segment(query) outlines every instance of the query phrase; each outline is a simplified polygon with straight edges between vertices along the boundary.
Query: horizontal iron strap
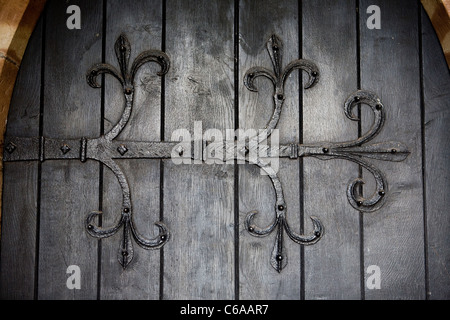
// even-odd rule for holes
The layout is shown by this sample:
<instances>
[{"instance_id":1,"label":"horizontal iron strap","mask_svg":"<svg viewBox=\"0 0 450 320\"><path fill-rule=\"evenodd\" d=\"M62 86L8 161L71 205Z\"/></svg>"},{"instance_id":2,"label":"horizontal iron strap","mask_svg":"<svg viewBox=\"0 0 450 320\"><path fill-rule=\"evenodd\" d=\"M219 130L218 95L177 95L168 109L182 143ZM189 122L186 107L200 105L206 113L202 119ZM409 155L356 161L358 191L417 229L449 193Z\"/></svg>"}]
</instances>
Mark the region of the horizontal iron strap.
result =
<instances>
[{"instance_id":1,"label":"horizontal iron strap","mask_svg":"<svg viewBox=\"0 0 450 320\"><path fill-rule=\"evenodd\" d=\"M37 160L41 161L62 159L63 160L77 159L83 161L87 159L166 159L174 157L189 159L208 160L218 160L249 159L249 157L281 157L298 158L299 146L295 144L284 145L277 147L272 147L265 145L254 148L249 148L235 142L211 143L205 141L183 142L169 142L161 141L147 142L107 140L103 137L92 139L53 139L41 137L5 137L3 161L7 162L18 161L30 161Z\"/></svg>"}]
</instances>

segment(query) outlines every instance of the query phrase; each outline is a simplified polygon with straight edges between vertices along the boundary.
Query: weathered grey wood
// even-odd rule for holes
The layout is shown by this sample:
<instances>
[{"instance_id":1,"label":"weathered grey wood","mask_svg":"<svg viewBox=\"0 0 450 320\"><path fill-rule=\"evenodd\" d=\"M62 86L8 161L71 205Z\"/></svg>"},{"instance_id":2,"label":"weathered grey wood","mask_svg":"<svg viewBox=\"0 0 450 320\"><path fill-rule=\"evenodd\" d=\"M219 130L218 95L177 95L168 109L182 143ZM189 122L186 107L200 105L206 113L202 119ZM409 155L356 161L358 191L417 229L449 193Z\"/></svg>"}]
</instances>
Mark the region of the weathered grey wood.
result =
<instances>
[{"instance_id":1,"label":"weathered grey wood","mask_svg":"<svg viewBox=\"0 0 450 320\"><path fill-rule=\"evenodd\" d=\"M164 299L232 299L234 295L234 206L233 187L234 183L233 166L220 164L212 165L205 164L175 165L170 159L164 162L164 220L172 232L171 239L164 248ZM166 53L171 57L171 69L166 77L165 118L165 138L170 141L173 130L184 128L193 133L194 121L202 121L203 131L212 128L223 131L234 128L233 115L234 117L233 35L234 1L176 1L168 0L167 4L166 29Z\"/></svg>"},{"instance_id":2,"label":"weathered grey wood","mask_svg":"<svg viewBox=\"0 0 450 320\"><path fill-rule=\"evenodd\" d=\"M347 96L358 88L358 68L360 64L361 88L377 92L386 107L386 123L374 142L397 140L407 144L412 154L403 162L370 161L385 174L389 186L386 204L378 211L362 215L351 207L346 198L347 183L359 174L358 165L340 160L281 160L279 172L288 208L287 219L295 232L311 233L310 215L318 216L325 227L325 235L317 244L303 248L284 236L289 265L279 274L269 264L275 233L263 238L254 238L245 230L244 219L251 209L261 212L255 220L262 227L273 220L274 192L270 180L254 165L239 165L236 178L234 165L206 164L175 165L171 160L117 160L130 184L135 225L144 237L154 237L157 231L153 224L162 216L172 235L162 252L142 249L134 242L135 257L125 271L117 261L120 235L98 241L85 233L84 222L89 211L103 209L102 226L110 226L119 219L122 196L117 180L107 168L94 161L59 161L5 163L0 271L0 298L5 299L301 299L449 299L450 288L448 265L450 260L448 204L449 72L431 24L417 2L377 0L343 1L199 1L166 0L166 22L163 17L163 0L117 1L71 1L82 9L82 30L67 30L67 2L49 1L45 36L38 25L21 68L8 121L8 136L32 137L39 135L42 35L45 42L43 135L53 138L97 137L116 123L123 110L122 90L116 79L106 75L103 120L101 90L89 87L84 76L89 67L102 61L102 38L105 45L105 62L118 66L113 46L120 33L126 34L131 43L131 62L141 51L161 48L165 38L167 54L171 57L171 68L162 87L156 63L143 65L136 77L135 105L130 121L117 140L159 141L162 130L167 141L175 129L186 128L193 134L194 121L202 121L203 129L235 129L235 119L241 129L262 129L272 114L273 85L266 79L257 79L258 94L248 91L243 84L244 73L253 66L273 67L264 44L273 32L284 42L283 66L301 56L316 62L322 75L317 86L302 91L297 71L292 73L285 86L286 98L278 127L281 144L348 140L358 137L358 124L346 118L342 107ZM234 69L234 5L239 4L239 67L236 88ZM375 4L381 8L381 31L366 28L367 6ZM68 264L81 267L81 290L69 290L66 286ZM367 268L374 264L381 268L381 290L367 288ZM370 126L373 115L362 106L362 132ZM365 196L373 191L373 178L363 170ZM360 62L357 58L357 7L359 3ZM235 221L235 209L239 207L239 221ZM420 45L420 21L422 25L422 49ZM240 261L235 261L237 244ZM235 106L235 89L239 99ZM237 184L239 198L234 197Z\"/></svg>"},{"instance_id":3,"label":"weathered grey wood","mask_svg":"<svg viewBox=\"0 0 450 320\"><path fill-rule=\"evenodd\" d=\"M305 230L312 230L309 216L316 215L325 226L325 234L317 244L305 248L305 299L360 299L360 244L359 213L349 205L346 195L347 184L358 176L358 165L342 160L332 160L324 161L307 157L304 161L304 204ZM348 141L358 138L357 122L351 121L344 115L344 102L350 94L357 90L357 50L355 1L302 1L303 29L303 58L312 60L318 65L320 72L320 80L316 86L304 92L303 99L303 143L311 143L325 141Z\"/></svg>"},{"instance_id":4,"label":"weathered grey wood","mask_svg":"<svg viewBox=\"0 0 450 320\"><path fill-rule=\"evenodd\" d=\"M275 241L276 231L264 238L253 237L246 231L244 222L248 213L254 210L260 212L254 220L261 228L270 224L276 216L274 209L276 202L275 193L269 177L262 175L260 170L256 165L247 164L239 166L239 210L240 218L239 247L240 299L299 299L301 283L300 262L300 247L289 239L285 233L284 243L289 265L280 274L271 266L270 259ZM272 63L266 48L266 42L272 34L276 34L283 40L283 67L299 57L298 20L298 1L275 2L271 1L240 1L239 8L239 80L238 84L239 96L239 128L243 130L257 130L265 128L272 115L274 107L273 103L274 87L268 79L260 78L256 80L257 93L249 91L244 87L242 79L247 70L253 67L261 66L273 71ZM299 143L299 87L298 72L293 72L286 82L285 89L286 97L278 126L279 144ZM287 219L293 231L300 232L299 174L299 162L284 159L279 161L279 173L287 206ZM269 138L269 144L275 142ZM278 164L273 162L274 167Z\"/></svg>"},{"instance_id":5,"label":"weathered grey wood","mask_svg":"<svg viewBox=\"0 0 450 320\"><path fill-rule=\"evenodd\" d=\"M361 52L361 87L376 92L385 104L386 121L383 129L374 141L400 141L407 145L412 154L403 162L397 163L377 161L372 162L385 174L389 188L386 193L387 201L379 211L364 216L364 269L371 265L379 266L381 273L381 289L365 289L365 299L425 299L424 225L422 183L422 163L420 82L418 12L418 2L404 1L370 1L362 0L360 4ZM382 13L381 30L371 30L366 27L366 8L371 5L378 5ZM371 119L362 114L363 131L370 123ZM367 190L365 186L365 191L371 193L373 189Z\"/></svg>"},{"instance_id":6,"label":"weathered grey wood","mask_svg":"<svg viewBox=\"0 0 450 320\"><path fill-rule=\"evenodd\" d=\"M133 243L135 254L133 260L126 270L122 270L117 258L120 245L121 231L114 236L102 241L101 288L101 299L159 299L160 250L146 250ZM135 57L143 51L151 49L161 49L162 25L162 1L107 1L106 56L106 62L118 67L114 46L117 37L123 33L129 39L131 46L130 66ZM131 189L131 196L133 208L133 219L139 233L148 238L152 238L158 233L154 223L159 221L160 210L159 206L160 188L160 160L124 160L116 162L124 171ZM142 66L135 79L135 95L133 111L126 127L117 139L127 141L160 141L161 91L161 77L157 76L160 66L150 63ZM122 195L117 178L104 166L103 195L103 226L111 226L117 223L121 213ZM107 76L105 94L105 131L109 130L120 118L124 105L123 89L117 79Z\"/></svg>"},{"instance_id":7,"label":"weathered grey wood","mask_svg":"<svg viewBox=\"0 0 450 320\"><path fill-rule=\"evenodd\" d=\"M0 299L34 299L36 243L37 181L38 168L37 163L24 162L26 163L3 163L4 171L2 213L2 221L0 271ZM41 17L30 39L27 50L17 78L11 102L11 108L8 117L7 136L37 136L39 132L39 110L41 75L42 21Z\"/></svg>"},{"instance_id":8,"label":"weathered grey wood","mask_svg":"<svg viewBox=\"0 0 450 320\"><path fill-rule=\"evenodd\" d=\"M450 299L450 276L449 272L450 252L450 220L448 216L448 212L450 205L450 183L449 179L450 147L450 128L448 124L450 120L450 80L448 68L436 34L426 13L422 9L422 31L423 39L422 43L423 67L424 108L425 142L425 177L427 238L428 287L427 297L431 299L438 299L443 300Z\"/></svg>"},{"instance_id":9,"label":"weathered grey wood","mask_svg":"<svg viewBox=\"0 0 450 320\"><path fill-rule=\"evenodd\" d=\"M95 299L97 295L97 240L90 237L85 230L84 221L90 212L98 209L99 164L93 161L82 163L78 161L47 161L42 164L41 202L40 214L38 299ZM75 1L83 14L81 30L70 30L66 27L67 3L58 1L48 2L47 13L45 43L45 71L43 135L52 138L66 138L95 137L99 136L100 118L100 91L91 89L86 82L85 71L101 57L102 3L97 1ZM71 275L65 272L70 264L79 266L81 273L81 289L69 290L66 285L67 278Z\"/></svg>"}]
</instances>

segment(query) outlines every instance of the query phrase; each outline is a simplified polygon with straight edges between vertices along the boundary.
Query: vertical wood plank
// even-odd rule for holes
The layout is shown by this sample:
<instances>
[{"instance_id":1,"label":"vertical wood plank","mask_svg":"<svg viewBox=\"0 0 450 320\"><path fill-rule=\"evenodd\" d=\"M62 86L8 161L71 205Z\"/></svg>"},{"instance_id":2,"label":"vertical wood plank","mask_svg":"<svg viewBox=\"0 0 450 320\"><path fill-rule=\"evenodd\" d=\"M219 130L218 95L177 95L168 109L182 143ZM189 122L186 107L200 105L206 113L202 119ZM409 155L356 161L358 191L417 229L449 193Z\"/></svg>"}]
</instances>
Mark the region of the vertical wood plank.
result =
<instances>
[{"instance_id":1,"label":"vertical wood plank","mask_svg":"<svg viewBox=\"0 0 450 320\"><path fill-rule=\"evenodd\" d=\"M418 2L404 1L386 1L382 0L372 1L360 0L361 53L361 84L362 88L376 92L385 105L386 121L383 129L373 142L390 141L399 141L407 145L411 153L404 162L398 163L377 161L373 163L386 175L388 186L386 203L380 210L364 216L364 269L371 265L379 266L381 274L381 289L365 289L365 299L421 299L425 298L424 247L424 228L422 182L421 110L420 97L420 75L418 29ZM368 29L365 24L368 17L366 10L371 5L378 5L381 11L381 29ZM362 114L363 129L370 125L371 119Z\"/></svg>"},{"instance_id":2,"label":"vertical wood plank","mask_svg":"<svg viewBox=\"0 0 450 320\"><path fill-rule=\"evenodd\" d=\"M120 231L115 236L102 240L101 289L101 299L159 299L160 250L144 250L133 241L135 253L133 260L125 271L118 262L117 256L120 245ZM131 43L130 65L137 55L146 50L161 49L162 25L162 4L161 0L147 1L131 1L133 2L107 1L107 21L105 51L107 63L118 66L114 48L115 40L123 33ZM139 233L148 238L153 238L157 231L154 222L159 221L160 173L160 160L137 159L135 160L117 160L118 165L122 168L130 186L133 209L133 220ZM148 63L140 68L135 79L135 96L133 109L129 122L117 140L130 141L160 141L161 91L161 77L157 76L160 67L156 64ZM103 223L106 227L114 225L120 216L122 195L117 178L104 166L103 193ZM106 132L117 122L121 115L124 103L123 90L118 81L112 77L107 77L105 88L105 117L104 126Z\"/></svg>"},{"instance_id":3,"label":"vertical wood plank","mask_svg":"<svg viewBox=\"0 0 450 320\"><path fill-rule=\"evenodd\" d=\"M84 223L87 216L91 211L98 210L99 164L93 161L83 163L76 161L47 161L42 164L41 214L40 225L38 299L95 299L97 295L97 240L90 237L85 230ZM99 90L94 90L86 84L85 72L95 63L101 60L102 18L102 1L74 1L69 3L79 6L83 15L81 30L69 30L66 26L68 2L54 1L48 3L45 42L45 77L43 135L47 137L65 139L63 138L99 137L101 100ZM77 265L81 272L81 289L67 289L66 282L69 276L66 271L69 265Z\"/></svg>"},{"instance_id":4,"label":"vertical wood plank","mask_svg":"<svg viewBox=\"0 0 450 320\"><path fill-rule=\"evenodd\" d=\"M449 175L450 151L450 128L448 124L450 120L450 82L449 71L436 34L428 17L422 8L422 31L423 39L422 43L423 67L424 110L424 126L425 174L427 245L428 280L429 284L427 295L429 299L443 300L450 299L450 274L448 268L450 257L450 220L448 216L448 209L450 205L450 180Z\"/></svg>"},{"instance_id":5,"label":"vertical wood plank","mask_svg":"<svg viewBox=\"0 0 450 320\"><path fill-rule=\"evenodd\" d=\"M324 223L325 233L322 239L314 245L305 248L305 299L360 299L360 254L359 213L349 205L346 195L347 182L358 177L358 165L342 160L332 160L324 161L307 157L304 161L304 202L305 230L312 230L308 216L315 215ZM339 142L352 140L358 137L357 123L348 119L344 113L344 102L350 94L357 90L357 53L355 1L315 1L302 1L303 37L303 57L316 63L320 71L320 79L317 85L303 94L303 143L313 143L323 141Z\"/></svg>"},{"instance_id":6,"label":"vertical wood plank","mask_svg":"<svg viewBox=\"0 0 450 320\"><path fill-rule=\"evenodd\" d=\"M2 204L3 211L2 222L0 272L0 299L34 299L36 244L37 184L38 168L37 162L4 163L4 184ZM31 137L39 135L39 127L41 72L42 31L43 19L41 18L38 22L34 31L31 36L17 78L9 112L6 136L26 136Z\"/></svg>"},{"instance_id":7,"label":"vertical wood plank","mask_svg":"<svg viewBox=\"0 0 450 320\"><path fill-rule=\"evenodd\" d=\"M164 219L172 233L171 239L164 248L164 299L232 299L234 295L234 201L233 197L234 173L233 165L207 164L175 165L170 159L164 162ZM167 4L166 27L166 52L171 57L172 67L166 77L165 138L170 141L173 130L184 128L193 134L194 122L201 121L203 131L216 128L225 134L225 129L234 129L234 90L233 31L234 5L233 1L178 1L168 0Z\"/></svg>"},{"instance_id":8,"label":"vertical wood plank","mask_svg":"<svg viewBox=\"0 0 450 320\"><path fill-rule=\"evenodd\" d=\"M255 210L259 212L254 221L261 227L271 224L276 214L274 210L276 201L272 183L268 177L261 175L259 168L253 164L239 165L239 202L240 224L239 243L240 299L300 299L301 274L300 269L300 247L285 236L284 244L289 263L280 274L270 265L270 257L275 241L276 231L263 238L252 237L243 227L248 212ZM256 80L257 93L251 92L244 87L242 78L249 68L260 66L273 70L272 63L265 44L273 33L277 35L283 40L283 68L291 61L299 58L298 19L298 1L239 1L239 7L239 128L243 130L256 130L263 129L271 118L274 107L273 102L274 88L270 81L261 78ZM285 86L285 100L278 127L279 144L299 143L299 89L298 72L293 72L287 80ZM288 212L287 219L292 229L300 232L299 173L299 162L283 158L279 163L278 173L282 184Z\"/></svg>"}]
</instances>

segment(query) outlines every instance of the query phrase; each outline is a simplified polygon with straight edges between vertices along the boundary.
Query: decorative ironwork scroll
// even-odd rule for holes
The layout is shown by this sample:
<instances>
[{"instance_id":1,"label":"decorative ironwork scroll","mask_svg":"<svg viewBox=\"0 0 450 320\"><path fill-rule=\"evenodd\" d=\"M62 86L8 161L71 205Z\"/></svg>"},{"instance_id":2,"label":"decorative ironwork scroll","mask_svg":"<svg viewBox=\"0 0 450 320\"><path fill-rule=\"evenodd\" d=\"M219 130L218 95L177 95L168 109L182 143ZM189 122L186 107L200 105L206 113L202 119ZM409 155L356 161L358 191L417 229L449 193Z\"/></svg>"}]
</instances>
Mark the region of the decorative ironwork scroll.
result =
<instances>
[{"instance_id":1,"label":"decorative ironwork scroll","mask_svg":"<svg viewBox=\"0 0 450 320\"><path fill-rule=\"evenodd\" d=\"M344 105L345 115L351 120L355 121L359 120L352 110L359 104L364 104L369 106L374 114L374 121L370 129L363 135L356 140L341 142L323 142L319 144L303 145L293 145L294 151L290 158L305 157L315 157L322 160L341 159L352 161L366 169L374 176L376 184L376 190L370 198L364 198L357 188L365 182L362 178L355 178L347 187L347 197L351 206L362 212L370 212L379 209L384 202L387 189L386 180L380 170L362 158L363 157L389 161L402 161L408 156L409 152L406 146L398 142L387 142L364 146L362 145L372 140L381 130L385 119L384 106L379 98L375 93L359 90L349 96ZM245 223L248 231L251 235L259 237L270 235L276 227L277 229L275 241L270 260L271 265L279 272L287 265L287 257L283 244L283 230L287 233L290 239L299 244L310 245L316 243L323 236L324 228L318 217L310 216L314 229L313 235L307 236L299 235L292 231L286 219L287 208L284 197L281 184L277 174L265 163L259 159L255 164L266 171L272 182L276 195L275 211L276 215L273 221L269 226L261 228L252 223L257 211L248 213ZM263 76L271 80L274 86L274 113L263 134L259 135L258 142L268 138L273 130L277 126L284 100L284 84L290 72L295 69L300 69L308 73L309 79L305 86L306 90L316 84L319 78L319 70L313 62L301 59L293 61L282 70L282 53L283 47L281 39L273 34L268 41L266 46L274 68L274 72L262 67L254 67L248 70L244 77L244 84L250 91L257 91L254 82L255 78Z\"/></svg>"},{"instance_id":2,"label":"decorative ironwork scroll","mask_svg":"<svg viewBox=\"0 0 450 320\"><path fill-rule=\"evenodd\" d=\"M158 75L162 76L168 72L171 60L165 53L157 50L151 50L140 53L129 67L131 49L130 44L125 35L120 35L114 47L120 70L109 64L100 63L93 66L86 75L87 83L94 88L100 88L96 78L101 74L109 74L116 78L122 86L125 103L121 118L107 133L97 138L90 139L86 138L63 140L40 137L32 138L6 137L4 161L12 161L62 159L78 159L84 162L90 159L102 163L114 173L122 190L122 204L118 220L113 227L98 226L94 221L102 212L92 211L85 220L85 226L88 233L94 238L107 238L122 230L118 259L124 269L131 263L134 254L132 239L143 249L160 249L169 239L170 234L164 222L155 222L160 234L151 239L144 238L138 231L133 221L133 211L130 189L125 175L114 159L170 159L174 151L182 156L184 150L180 149L179 142L158 141L154 142L130 141L115 140L127 124L132 111L134 98L134 80L138 69L145 63L152 62L159 64L160 68ZM369 171L375 177L376 189L372 196L365 198L360 192L359 186L365 182L358 177L347 186L347 197L351 206L360 212L369 212L379 209L384 202L388 188L386 180L381 171L363 158L369 158L388 161L403 161L410 153L403 144L398 142L385 142L367 145L381 130L385 119L384 106L377 95L371 92L359 90L349 96L344 103L344 112L349 119L355 121L359 119L353 112L358 103L368 105L374 114L374 121L370 129L358 139L342 142L323 142L319 144L298 144L282 145L274 152L265 156L295 159L302 157L315 157L322 160L341 159L352 161ZM273 65L273 71L260 67L254 67L248 70L244 77L244 84L250 91L257 91L254 80L259 77L268 78L273 83L274 89L273 103L274 111L264 130L250 139L245 147L246 154L251 146L268 139L278 124L285 97L284 85L290 73L297 69L305 71L309 77L304 89L312 88L319 81L319 69L312 61L301 59L293 61L283 68L282 62L283 46L281 39L274 34L267 42L267 50ZM314 231L309 235L298 234L291 229L287 219L287 205L284 198L282 184L276 171L261 156L250 161L268 174L275 191L274 220L269 226L259 227L253 221L257 212L253 211L247 214L245 225L250 235L258 237L268 236L276 229L275 243L270 258L271 265L279 272L287 265L287 256L283 244L285 231L291 240L299 244L310 245L320 240L324 233L324 226L317 217L311 216ZM228 149L224 160L236 159L241 152L239 144L233 144L231 157ZM194 158L193 154L184 154L183 156Z\"/></svg>"}]
</instances>

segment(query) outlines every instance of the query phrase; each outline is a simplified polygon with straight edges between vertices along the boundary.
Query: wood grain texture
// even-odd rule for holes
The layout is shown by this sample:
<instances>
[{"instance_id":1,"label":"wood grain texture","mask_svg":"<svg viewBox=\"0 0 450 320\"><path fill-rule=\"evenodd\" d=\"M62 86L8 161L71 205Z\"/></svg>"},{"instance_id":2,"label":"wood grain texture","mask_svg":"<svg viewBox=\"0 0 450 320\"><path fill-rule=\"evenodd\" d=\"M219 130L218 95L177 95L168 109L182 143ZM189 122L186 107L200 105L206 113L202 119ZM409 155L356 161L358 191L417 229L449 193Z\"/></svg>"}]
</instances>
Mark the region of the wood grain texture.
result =
<instances>
[{"instance_id":1,"label":"wood grain texture","mask_svg":"<svg viewBox=\"0 0 450 320\"><path fill-rule=\"evenodd\" d=\"M3 229L2 236L0 266L0 293L0 299L34 299L35 274L37 210L38 166L36 162L22 162L20 163L8 163L4 165L3 213L2 224ZM25 53L23 62L17 78L15 90L12 96L11 105L16 106L10 110L8 118L10 124L7 129L6 136L37 136L39 132L39 110L41 75L42 23L42 18L30 38L29 46L31 49Z\"/></svg>"},{"instance_id":2,"label":"wood grain texture","mask_svg":"<svg viewBox=\"0 0 450 320\"><path fill-rule=\"evenodd\" d=\"M354 163L342 160L323 161L308 157L304 161L304 206L306 230L311 230L309 216L316 215L325 226L325 234L317 244L305 248L305 299L360 299L360 260L359 253L360 247L359 214L349 204L346 195L347 184L358 176L358 166ZM351 1L340 2L332 1L303 1L302 11L303 17L303 58L312 60L318 65L320 72L320 82L314 87L304 92L303 99L303 143L313 143L323 141L349 141L358 137L358 129L357 122L351 121L344 115L344 102L350 94L357 90L357 57L355 2Z\"/></svg>"},{"instance_id":3,"label":"wood grain texture","mask_svg":"<svg viewBox=\"0 0 450 320\"><path fill-rule=\"evenodd\" d=\"M449 167L450 159L450 129L448 125L450 118L450 76L445 63L444 54L438 55L439 49L439 43L429 19L422 10L423 42L422 40L424 107L424 120L425 180L426 208L428 280L429 281L427 295L429 299L446 300L450 299L450 273L449 269L450 253L450 220L447 213L450 205L450 171Z\"/></svg>"},{"instance_id":4,"label":"wood grain texture","mask_svg":"<svg viewBox=\"0 0 450 320\"><path fill-rule=\"evenodd\" d=\"M182 127L193 133L195 121L202 121L202 129L263 129L272 114L273 85L263 77L256 80L257 93L248 91L243 84L244 73L254 65L273 69L264 43L275 32L284 42L283 66L300 57L316 62L322 76L312 89L302 90L298 71L291 74L285 85L285 100L278 127L281 144L357 139L359 126L345 117L343 105L347 96L358 88L358 69L361 88L378 93L386 108L386 125L373 142L403 141L412 153L403 163L369 160L385 174L389 186L386 204L377 212L361 214L350 206L345 195L348 182L359 175L358 165L340 160L280 160L279 173L288 208L287 219L295 232L311 233L310 215L318 216L326 228L324 237L313 246L301 247L285 236L285 248L290 262L279 274L269 264L275 233L263 238L253 238L245 229L244 219L250 210L260 211L254 222L263 227L273 220L274 192L270 180L255 165L207 164L176 165L170 160L116 160L130 183L134 221L139 232L146 237L154 237L158 229L152 224L162 218L172 235L162 250L143 250L134 241L135 258L125 271L118 262L119 235L99 241L87 235L83 224L89 211L103 210L102 225L110 226L119 219L122 193L116 179L108 169L95 162L59 161L5 163L3 203L4 209L0 264L0 298L5 299L198 299L426 299L449 299L450 224L447 213L449 204L449 74L437 35L419 2L378 0L340 1L256 1L244 0L206 1L156 0L87 2L69 1L82 9L82 30L67 30L66 25L68 2L50 1L45 15L47 23L39 25L29 44L30 51L19 74L10 112L7 136L27 137L43 135L53 138L97 137L116 123L123 109L122 89L115 78L105 75L105 90L89 88L84 75L91 65L103 61L118 66L113 46L120 33L126 34L131 44L131 61L143 50L164 48L171 59L171 69L162 81L156 74L160 67L152 63L143 65L135 78L135 104L129 123L117 140L154 141L171 140L173 131ZM81 266L82 290L69 290L66 286L68 264ZM366 7L375 4L381 8L381 31L366 28ZM380 266L382 289L368 289L368 266ZM362 105L361 131L366 132L374 115ZM373 191L373 178L363 170L365 196ZM43 92L43 127L39 128L41 88ZM41 48L46 62L41 66Z\"/></svg>"},{"instance_id":5,"label":"wood grain texture","mask_svg":"<svg viewBox=\"0 0 450 320\"><path fill-rule=\"evenodd\" d=\"M164 299L232 299L234 295L234 198L233 194L234 178L232 165L208 164L175 165L170 159L164 162L164 219L172 233L171 239L164 248ZM193 133L194 121L202 121L203 131L211 128L223 131L234 128L233 35L234 1L176 1L168 0L166 6L166 52L171 58L171 69L166 76L165 117L165 138L170 141L173 130L184 128Z\"/></svg>"},{"instance_id":6,"label":"wood grain texture","mask_svg":"<svg viewBox=\"0 0 450 320\"><path fill-rule=\"evenodd\" d=\"M373 142L390 141L399 141L407 145L412 154L402 163L382 162L372 162L385 174L389 188L386 194L387 200L383 207L374 213L364 215L364 269L371 265L379 266L381 273L381 289L365 290L365 299L425 299L424 227L422 181L421 119L419 56L418 3L407 1L370 1L362 0L360 4L361 24L361 84L362 88L376 92L385 105L386 121L383 129ZM378 5L382 13L382 25L380 30L366 28L366 16L365 9L370 5ZM371 120L364 112L362 116L363 132L370 125ZM365 192L371 193L373 189L364 187Z\"/></svg>"},{"instance_id":7,"label":"wood grain texture","mask_svg":"<svg viewBox=\"0 0 450 320\"><path fill-rule=\"evenodd\" d=\"M255 237L246 232L244 222L249 212L255 210L259 211L254 223L261 227L271 224L276 215L274 208L276 203L275 193L270 179L254 164L239 165L239 208L240 222L239 243L240 299L300 299L301 274L300 269L300 246L285 236L284 244L288 260L288 266L279 274L271 265L270 259L275 241L276 230L264 238ZM257 92L250 92L243 84L243 78L248 69L259 66L274 70L265 44L273 33L283 40L283 67L293 60L299 59L298 18L298 10L297 1L274 2L270 1L240 1L239 6L239 128L243 130L257 130L265 128L271 117L274 109L273 99L274 91L273 83L263 77L256 80ZM293 72L287 80L285 86L285 100L278 127L279 144L297 143L299 139L299 89L298 72ZM278 172L283 188L287 210L287 219L293 231L300 232L299 173L298 161L283 160L271 163L274 169L278 166ZM268 144L275 142L269 137Z\"/></svg>"},{"instance_id":8,"label":"wood grain texture","mask_svg":"<svg viewBox=\"0 0 450 320\"><path fill-rule=\"evenodd\" d=\"M40 214L38 299L95 299L97 295L97 240L89 236L85 230L84 221L90 212L98 209L99 164L93 161L82 163L78 161L47 161L42 164L42 181ZM73 3L81 7L84 17L81 30L69 30L66 26L66 16L67 3L55 1L48 4L45 43L45 71L43 136L55 138L99 137L100 119L100 91L91 89L86 82L85 73L101 56L102 2L77 1ZM69 276L65 271L70 264L80 266L82 283L80 290L69 290L66 286L66 281Z\"/></svg>"},{"instance_id":9,"label":"wood grain texture","mask_svg":"<svg viewBox=\"0 0 450 320\"><path fill-rule=\"evenodd\" d=\"M115 236L102 240L101 289L100 299L149 299L154 300L159 298L160 262L160 250L144 250L134 242L135 257L125 271L118 262L117 256L120 245L121 232L118 232ZM154 1L135 1L124 3L120 1L107 1L107 22L105 47L106 62L118 67L114 46L116 39L123 33L131 43L130 65L135 57L143 51L153 49L161 50L162 24L162 0ZM133 208L133 220L139 233L148 238L152 238L158 233L154 223L159 221L160 177L160 160L122 160L117 162L124 172L131 189L131 196ZM161 77L157 76L160 67L154 63L147 63L140 68L135 79L135 94L133 110L129 122L117 140L130 141L160 141L161 103ZM121 212L122 193L116 177L104 166L103 193L103 217L102 222L104 226L111 226L118 222ZM104 127L106 132L119 121L124 105L123 88L115 78L107 76L105 88L105 112Z\"/></svg>"}]
</instances>

